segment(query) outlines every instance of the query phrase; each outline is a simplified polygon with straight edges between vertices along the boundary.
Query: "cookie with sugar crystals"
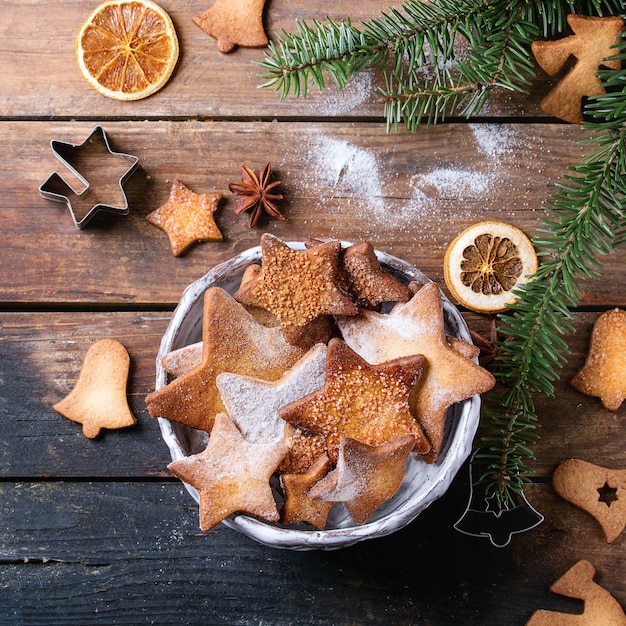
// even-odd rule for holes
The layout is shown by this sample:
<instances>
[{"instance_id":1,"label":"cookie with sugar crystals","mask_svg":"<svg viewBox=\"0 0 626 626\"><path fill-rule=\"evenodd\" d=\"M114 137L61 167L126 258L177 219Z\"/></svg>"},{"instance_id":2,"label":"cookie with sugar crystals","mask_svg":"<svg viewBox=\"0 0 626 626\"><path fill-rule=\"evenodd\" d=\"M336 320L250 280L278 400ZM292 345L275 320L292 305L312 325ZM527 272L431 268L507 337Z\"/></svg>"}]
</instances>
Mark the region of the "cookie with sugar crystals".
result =
<instances>
[{"instance_id":1,"label":"cookie with sugar crystals","mask_svg":"<svg viewBox=\"0 0 626 626\"><path fill-rule=\"evenodd\" d=\"M340 241L330 241L306 250L294 250L273 235L266 233L261 237L262 267L257 277L242 285L234 295L236 300L245 305L259 306L273 313L278 320L288 341L293 344L299 343L319 318L331 315L355 315L360 311L341 288L339 282L338 266L341 247Z\"/></svg>"},{"instance_id":2,"label":"cookie with sugar crystals","mask_svg":"<svg viewBox=\"0 0 626 626\"><path fill-rule=\"evenodd\" d=\"M269 482L286 451L286 447L281 444L254 444L247 442L227 415L220 413L215 418L215 423L206 448L203 452L169 463L168 468L174 475L198 490L200 501L200 526L203 531L207 531L233 513L243 512L271 521L278 521L279 515Z\"/></svg>"},{"instance_id":3,"label":"cookie with sugar crystals","mask_svg":"<svg viewBox=\"0 0 626 626\"><path fill-rule=\"evenodd\" d=\"M74 389L63 399L53 405L54 410L70 420L82 424L84 435L89 438L95 438L103 428L116 429L134 425L137 421L128 405L126 392L130 361L129 355L125 347L118 341L111 339L104 339L96 342L88 349Z\"/></svg>"},{"instance_id":4,"label":"cookie with sugar crystals","mask_svg":"<svg viewBox=\"0 0 626 626\"><path fill-rule=\"evenodd\" d=\"M146 400L150 416L163 417L210 433L216 413L225 411L216 383L216 376L224 371L249 375L271 381L280 378L282 374L304 355L306 350L287 344L279 327L267 328L261 324L225 291L218 287L211 287L205 292L203 319L203 357L199 365L147 396Z\"/></svg>"},{"instance_id":5,"label":"cookie with sugar crystals","mask_svg":"<svg viewBox=\"0 0 626 626\"><path fill-rule=\"evenodd\" d=\"M197 194L190 190L180 181L175 179L172 184L168 201L157 209L146 216L147 221L164 231L168 235L172 252L175 257L181 256L193 243L201 241L223 241L223 236L216 224L213 216L222 197L222 193L209 193Z\"/></svg>"},{"instance_id":6,"label":"cookie with sugar crystals","mask_svg":"<svg viewBox=\"0 0 626 626\"><path fill-rule=\"evenodd\" d=\"M287 447L288 451L279 468L279 473L290 473L294 474L308 472L320 455L326 455L326 439L324 435L297 426L288 422L287 421L284 433L284 443Z\"/></svg>"},{"instance_id":7,"label":"cookie with sugar crystals","mask_svg":"<svg viewBox=\"0 0 626 626\"><path fill-rule=\"evenodd\" d=\"M593 328L589 350L584 366L569 383L581 393L599 398L606 409L612 411L617 411L626 397L626 311L619 309L613 309L601 314L597 319Z\"/></svg>"},{"instance_id":8,"label":"cookie with sugar crystals","mask_svg":"<svg viewBox=\"0 0 626 626\"><path fill-rule=\"evenodd\" d=\"M334 338L329 341L325 382L321 389L283 407L278 411L281 418L302 427L324 435L326 439L327 451L332 461L336 462L341 438L349 437L375 446L403 435L413 435L417 452L426 453L430 448L430 444L420 425L410 412L409 397L420 379L425 365L424 357L417 355L396 359L377 365L371 365L361 358L340 339Z\"/></svg>"},{"instance_id":9,"label":"cookie with sugar crystals","mask_svg":"<svg viewBox=\"0 0 626 626\"><path fill-rule=\"evenodd\" d=\"M396 305L388 315L370 311L363 311L360 316L340 318L338 324L346 344L370 364L382 363L396 358L419 354L424 355L427 362L424 378L410 400L413 414L421 425L432 446L431 450L421 456L424 460L431 463L436 460L444 439L447 408L453 404L489 390L496 383L493 375L453 348L446 339L441 295L438 287L433 283L427 283L406 303Z\"/></svg>"},{"instance_id":10,"label":"cookie with sugar crystals","mask_svg":"<svg viewBox=\"0 0 626 626\"><path fill-rule=\"evenodd\" d=\"M310 499L334 502L344 502L356 525L361 525L385 502L392 498L400 488L406 472L406 464L415 443L415 438L411 435L405 435L380 445L372 446L350 438L341 438L337 467L321 480L311 487L309 494Z\"/></svg>"}]
</instances>

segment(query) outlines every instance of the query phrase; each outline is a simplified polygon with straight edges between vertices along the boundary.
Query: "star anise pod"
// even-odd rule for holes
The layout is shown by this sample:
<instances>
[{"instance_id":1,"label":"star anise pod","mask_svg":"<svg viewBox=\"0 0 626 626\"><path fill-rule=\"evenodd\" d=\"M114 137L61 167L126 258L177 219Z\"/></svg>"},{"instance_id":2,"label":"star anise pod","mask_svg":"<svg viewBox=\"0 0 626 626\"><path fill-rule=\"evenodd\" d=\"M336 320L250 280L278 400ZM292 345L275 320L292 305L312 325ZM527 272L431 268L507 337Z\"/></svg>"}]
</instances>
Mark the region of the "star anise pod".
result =
<instances>
[{"instance_id":1,"label":"star anise pod","mask_svg":"<svg viewBox=\"0 0 626 626\"><path fill-rule=\"evenodd\" d=\"M246 211L250 211L248 227L252 228L264 212L275 219L285 220L284 216L276 206L275 202L283 199L283 195L271 192L282 183L278 181L270 182L271 168L269 161L260 172L258 176L249 168L245 164L241 164L242 182L230 183L229 187L230 191L239 197L235 206L235 213L240 214Z\"/></svg>"}]
</instances>

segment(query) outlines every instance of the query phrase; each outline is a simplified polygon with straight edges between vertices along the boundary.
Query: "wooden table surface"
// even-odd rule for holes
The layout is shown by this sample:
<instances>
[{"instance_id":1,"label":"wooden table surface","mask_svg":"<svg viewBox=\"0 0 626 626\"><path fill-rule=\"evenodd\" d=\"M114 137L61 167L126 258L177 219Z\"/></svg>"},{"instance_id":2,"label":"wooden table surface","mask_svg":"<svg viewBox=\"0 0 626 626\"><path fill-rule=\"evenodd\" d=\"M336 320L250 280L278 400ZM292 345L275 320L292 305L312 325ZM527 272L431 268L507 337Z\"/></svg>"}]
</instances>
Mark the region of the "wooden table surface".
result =
<instances>
[{"instance_id":1,"label":"wooden table surface","mask_svg":"<svg viewBox=\"0 0 626 626\"><path fill-rule=\"evenodd\" d=\"M608 307L625 307L624 250L606 259L602 277L586 284L569 341L571 352L553 399L537 398L542 426L527 498L546 518L542 524L498 549L485 539L462 535L453 528L468 502L468 473L460 472L449 491L404 529L388 537L332 552L295 552L268 548L221 525L206 533L199 531L197 507L180 482L168 472L169 452L145 406L145 396L154 388L155 360L161 337L184 288L218 263L256 244L264 231L292 241L318 236L370 241L378 248L412 262L444 288L442 262L447 245L462 228L485 218L509 222L534 235L546 199L568 166L576 165L588 149L583 129L545 116L537 105L551 84L540 76L527 97L496 92L478 119L457 119L410 134L404 131L388 133L372 88L381 78L372 72L356 76L343 93L331 88L306 98L281 101L275 91L259 88L262 50L240 49L227 56L191 20L211 3L163 1L181 40L181 59L168 85L155 96L133 103L115 102L96 93L81 76L74 55L75 35L92 6L79 1L2 0L0 63L0 134L4 156L0 163L0 623L5 624L337 624L524 624L539 607L581 613L583 603L550 593L549 586L579 559L588 559L598 571L596 580L626 607L625 533L608 545L594 519L557 496L549 483L555 466L567 458L580 458L613 468L626 468L625 407L613 414L569 387L568 381L583 364L594 319ZM127 217L101 215L83 230L75 229L66 206L43 199L37 189L52 172L63 170L49 147L52 139L80 144L98 124L105 129L114 150L139 156L139 168L125 184L131 211ZM90 440L51 407L72 389L88 346L107 336L123 342L131 357L128 397L138 425ZM147 222L144 216L165 202L175 177L198 193L218 191L225 195L215 218L226 240L195 245L185 256L173 258L165 234ZM258 169L268 160L283 185L285 222L266 222L249 230L246 216L236 216L228 183L239 179L240 162ZM354 20L375 15L388 4L381 0L334 2L322 9L304 0L270 0L265 22L269 35L294 28L296 18L351 15ZM486 333L492 318L462 311L471 329Z\"/></svg>"}]
</instances>

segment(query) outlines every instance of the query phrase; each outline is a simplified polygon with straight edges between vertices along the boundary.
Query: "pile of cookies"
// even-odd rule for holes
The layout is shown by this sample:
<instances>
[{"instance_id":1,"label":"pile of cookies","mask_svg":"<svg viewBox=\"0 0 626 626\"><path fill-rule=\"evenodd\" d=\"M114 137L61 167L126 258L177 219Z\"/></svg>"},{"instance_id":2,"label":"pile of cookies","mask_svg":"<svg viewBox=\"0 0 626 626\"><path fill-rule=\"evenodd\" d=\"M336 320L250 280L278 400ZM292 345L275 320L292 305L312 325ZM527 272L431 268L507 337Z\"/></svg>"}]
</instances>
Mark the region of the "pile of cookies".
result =
<instances>
[{"instance_id":1,"label":"pile of cookies","mask_svg":"<svg viewBox=\"0 0 626 626\"><path fill-rule=\"evenodd\" d=\"M435 283L405 285L381 266L369 241L342 248L341 241L308 241L304 250L295 250L271 234L261 236L261 265L249 265L234 296L219 287L209 287L204 296L202 341L164 355L162 364L171 381L146 397L149 413L210 434L203 451L170 463L169 469L200 493L200 527L206 531L233 513L242 512L270 521L324 529L332 506L343 502L356 526L364 524L383 503L394 497L404 479L408 462L436 463L446 436L448 407L492 388L494 377L475 362L477 350L472 344L446 335L441 294Z\"/></svg>"}]
</instances>

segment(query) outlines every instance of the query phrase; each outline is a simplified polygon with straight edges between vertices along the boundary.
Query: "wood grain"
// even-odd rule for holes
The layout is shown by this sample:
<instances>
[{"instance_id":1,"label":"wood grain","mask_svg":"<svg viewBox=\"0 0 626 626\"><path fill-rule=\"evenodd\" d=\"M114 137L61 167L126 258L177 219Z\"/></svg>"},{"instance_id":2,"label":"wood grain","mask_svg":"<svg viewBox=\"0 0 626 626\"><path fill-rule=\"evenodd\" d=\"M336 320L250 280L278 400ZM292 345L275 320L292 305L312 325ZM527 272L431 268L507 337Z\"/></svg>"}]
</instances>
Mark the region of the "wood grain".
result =
<instances>
[{"instance_id":1,"label":"wood grain","mask_svg":"<svg viewBox=\"0 0 626 626\"><path fill-rule=\"evenodd\" d=\"M416 136L403 132L387 134L381 124L209 123L191 122L111 122L104 125L115 151L139 155L140 168L126 183L131 212L128 217L101 215L80 232L74 227L66 205L41 198L37 189L53 171L65 171L49 148L51 138L81 144L93 129L93 123L5 122L5 149L13 157L0 165L1 230L5 243L0 250L0 298L7 303L83 304L91 301L112 305L173 305L183 289L214 265L257 243L265 229L289 241L322 236L355 241L367 239L379 248L415 264L434 280L441 280L443 258L447 245L462 228L482 219L498 219L514 223L533 236L543 213L542 205L568 167L580 161L586 148L579 143L586 135L577 127L560 125L447 124L421 130ZM167 200L172 179L178 178L197 193L220 191L225 197L215 216L226 241L197 244L182 258L173 258L165 233L146 222L145 216ZM228 190L228 183L239 178L239 164L244 161L256 170L271 160L276 178L283 182L285 222L265 222L260 229L247 229L247 217L234 215L234 197ZM626 295L613 288L620 281L624 250L606 258L603 276L585 286L582 304L624 305Z\"/></svg>"},{"instance_id":2,"label":"wood grain","mask_svg":"<svg viewBox=\"0 0 626 626\"><path fill-rule=\"evenodd\" d=\"M264 57L264 50L239 48L227 56L218 52L216 42L193 24L192 18L209 8L213 2L195 0L181 4L170 1L160 3L171 16L178 34L181 52L178 66L166 87L150 98L129 103L107 99L91 88L81 74L75 58L75 39L80 27L97 3L92 6L77 0L64 0L55 3L54 10L43 10L37 0L4 0L0 33L3 43L0 53L0 117L48 119L52 117L71 119L84 118L175 118L226 119L234 117L250 119L288 117L324 118L332 110L334 114L346 118L382 119L383 108L370 86L383 83L380 73L359 76L341 97L334 88L321 93L312 88L308 99L291 97L283 103L274 89L258 89L263 82L258 64ZM337 20L350 16L355 24L362 20L377 16L389 6L386 0L336 1L322 6L300 0L295 3L284 0L271 0L265 9L265 30L272 39L283 29L294 33L296 18L308 21L330 17ZM482 114L488 117L544 116L538 108L539 99L546 89L545 76L540 74L528 97L503 90L496 92Z\"/></svg>"},{"instance_id":3,"label":"wood grain","mask_svg":"<svg viewBox=\"0 0 626 626\"><path fill-rule=\"evenodd\" d=\"M0 620L5 624L113 622L124 624L156 623L219 624L406 624L524 624L535 609L544 608L575 613L581 611L580 603L549 593L550 583L579 559L588 558L598 570L598 581L624 605L626 590L623 574L623 535L609 548L602 538L600 531L572 506L559 500L545 484L530 488L529 495L547 519L533 534L517 535L507 550L494 549L486 540L458 534L452 527L461 512L466 489L460 484L424 512L411 526L391 536L336 552L290 552L265 547L220 525L205 535L197 530L197 510L188 494L175 483L38 483L5 484L0 494L3 515L0 519ZM585 541L572 541L574 534Z\"/></svg>"},{"instance_id":4,"label":"wood grain","mask_svg":"<svg viewBox=\"0 0 626 626\"><path fill-rule=\"evenodd\" d=\"M55 478L141 478L170 476L166 468L170 455L161 439L157 423L146 411L145 396L154 389L155 359L161 337L169 321L169 312L29 312L0 314L0 394L2 398L3 436L0 445L0 475L13 478L32 478L36 476ZM548 479L557 464L568 458L577 457L613 468L626 467L626 451L623 444L626 435L625 406L615 413L604 410L598 399L582 395L567 383L584 362L596 313L577 313L574 317L576 332L567 338L572 352L556 384L555 398L537 397L540 439L535 448L534 479ZM74 385L88 347L95 341L106 337L117 339L128 348L132 363L128 389L129 403L139 423L134 427L118 431L106 431L96 440L86 440L79 426L53 411L52 405L70 392ZM484 316L467 315L468 325L478 332L486 332L489 323Z\"/></svg>"}]
</instances>

